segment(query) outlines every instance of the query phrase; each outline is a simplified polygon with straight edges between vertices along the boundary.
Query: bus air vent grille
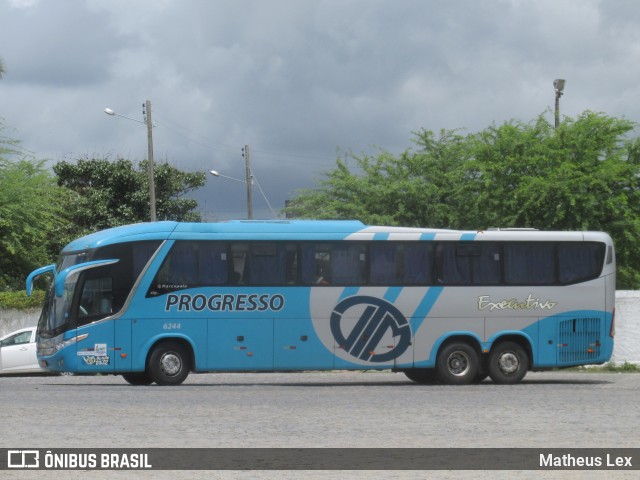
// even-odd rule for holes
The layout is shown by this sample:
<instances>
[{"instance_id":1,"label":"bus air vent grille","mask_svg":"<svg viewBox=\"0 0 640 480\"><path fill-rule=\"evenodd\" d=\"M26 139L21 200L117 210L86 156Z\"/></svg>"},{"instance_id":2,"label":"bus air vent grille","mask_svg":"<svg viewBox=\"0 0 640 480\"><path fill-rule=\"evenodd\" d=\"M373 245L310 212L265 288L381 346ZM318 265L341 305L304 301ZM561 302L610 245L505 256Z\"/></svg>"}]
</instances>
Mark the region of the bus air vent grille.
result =
<instances>
[{"instance_id":1,"label":"bus air vent grille","mask_svg":"<svg viewBox=\"0 0 640 480\"><path fill-rule=\"evenodd\" d=\"M567 364L584 363L589 360L596 360L600 355L601 319L594 317L592 318L574 318L561 321L559 325L559 355L558 359L560 364Z\"/></svg>"}]
</instances>

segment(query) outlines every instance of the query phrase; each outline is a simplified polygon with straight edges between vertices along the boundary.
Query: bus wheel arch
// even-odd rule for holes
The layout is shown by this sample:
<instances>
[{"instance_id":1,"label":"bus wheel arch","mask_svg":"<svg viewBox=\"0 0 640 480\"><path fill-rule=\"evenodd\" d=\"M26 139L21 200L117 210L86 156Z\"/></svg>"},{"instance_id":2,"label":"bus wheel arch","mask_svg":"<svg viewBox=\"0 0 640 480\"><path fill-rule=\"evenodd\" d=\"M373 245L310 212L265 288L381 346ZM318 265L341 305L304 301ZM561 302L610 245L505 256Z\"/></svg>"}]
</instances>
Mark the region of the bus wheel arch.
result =
<instances>
[{"instance_id":1,"label":"bus wheel arch","mask_svg":"<svg viewBox=\"0 0 640 480\"><path fill-rule=\"evenodd\" d=\"M149 351L146 364L146 371L148 375L153 381L159 385L179 385L186 379L193 367L194 363L194 356L192 347L187 341L177 338L165 338L155 343Z\"/></svg>"},{"instance_id":2,"label":"bus wheel arch","mask_svg":"<svg viewBox=\"0 0 640 480\"><path fill-rule=\"evenodd\" d=\"M446 340L439 348L436 359L436 369L439 380L446 384L453 385L465 385L475 382L482 369L482 357L479 343L475 338L468 336L455 336Z\"/></svg>"},{"instance_id":3,"label":"bus wheel arch","mask_svg":"<svg viewBox=\"0 0 640 480\"><path fill-rule=\"evenodd\" d=\"M515 384L520 382L531 367L532 355L531 345L524 338L517 336L506 336L499 339L494 343L488 357L488 371L489 375L494 382L500 384Z\"/></svg>"}]
</instances>

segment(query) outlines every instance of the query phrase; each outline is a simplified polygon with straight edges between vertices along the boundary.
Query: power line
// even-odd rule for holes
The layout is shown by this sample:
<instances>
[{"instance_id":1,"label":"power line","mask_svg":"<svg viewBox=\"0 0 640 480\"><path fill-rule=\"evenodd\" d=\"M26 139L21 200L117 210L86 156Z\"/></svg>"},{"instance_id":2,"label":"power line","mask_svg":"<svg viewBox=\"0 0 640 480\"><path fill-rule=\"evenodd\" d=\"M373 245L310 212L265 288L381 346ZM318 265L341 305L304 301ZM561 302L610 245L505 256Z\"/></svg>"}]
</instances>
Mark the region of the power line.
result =
<instances>
[{"instance_id":1,"label":"power line","mask_svg":"<svg viewBox=\"0 0 640 480\"><path fill-rule=\"evenodd\" d=\"M175 129L164 123L157 123L165 128L201 146L215 150L222 151L226 153L237 153L237 147L221 142L216 141L206 136L191 130L187 127L176 122L158 113L155 113L156 117L160 117L191 135L205 140L209 142L220 146L214 146L208 143L204 143L194 139ZM296 154L276 152L272 152L261 150L252 150L252 154L259 153L258 157L269 156L276 157L281 160L286 162L307 165L310 163L300 160L291 160L294 159L307 159L325 162L329 161L328 157L321 157L312 155Z\"/></svg>"},{"instance_id":2,"label":"power line","mask_svg":"<svg viewBox=\"0 0 640 480\"><path fill-rule=\"evenodd\" d=\"M186 139L194 143L207 148L214 150L221 151L225 153L230 153L237 154L237 148L228 145L222 144L221 145L226 148L223 148L204 143L186 135L179 131L165 124L156 122L156 124L161 126ZM193 132L188 132L195 135L198 135ZM155 114L159 116L161 115Z\"/></svg>"}]
</instances>

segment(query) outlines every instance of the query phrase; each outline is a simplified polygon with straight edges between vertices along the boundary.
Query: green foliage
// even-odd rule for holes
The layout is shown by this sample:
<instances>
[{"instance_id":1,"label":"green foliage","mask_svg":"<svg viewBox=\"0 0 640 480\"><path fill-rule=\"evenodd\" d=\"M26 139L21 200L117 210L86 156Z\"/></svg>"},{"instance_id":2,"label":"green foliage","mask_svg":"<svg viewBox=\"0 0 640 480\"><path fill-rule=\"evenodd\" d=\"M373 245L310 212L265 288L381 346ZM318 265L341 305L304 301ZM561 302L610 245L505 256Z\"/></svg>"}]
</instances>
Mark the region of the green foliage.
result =
<instances>
[{"instance_id":1,"label":"green foliage","mask_svg":"<svg viewBox=\"0 0 640 480\"><path fill-rule=\"evenodd\" d=\"M0 309L10 309L23 310L33 308L40 308L44 302L45 292L42 290L34 290L31 296L27 296L25 290L20 291L10 291L0 292Z\"/></svg>"},{"instance_id":2,"label":"green foliage","mask_svg":"<svg viewBox=\"0 0 640 480\"><path fill-rule=\"evenodd\" d=\"M610 233L616 245L618 256L618 288L640 288L640 254L637 244L640 237L640 140L628 138L636 127L634 122L586 111L576 119L567 118L556 130L542 115L530 123L512 121L464 136L454 131L441 131L438 136L426 130L414 133L416 147L397 156L381 151L374 157L353 155L337 161L336 168L326 173L316 188L300 192L287 209L288 214L306 218L356 218L366 223L480 230L490 227L530 227L545 230L601 230ZM349 168L348 159L356 162L355 172Z\"/></svg>"},{"instance_id":3,"label":"green foliage","mask_svg":"<svg viewBox=\"0 0 640 480\"><path fill-rule=\"evenodd\" d=\"M35 160L32 155L22 149L19 141L7 137L0 120L0 290L23 288L26 275L35 268L51 263L57 256L61 248L72 239L90 232L119 225L149 220L148 178L145 161L136 166L128 160L82 159L75 164L60 162L54 166L57 179L44 167L44 162ZM204 173L184 173L166 164L157 165L155 172L158 219L169 219L181 221L200 221L196 200L180 198L188 192L205 184Z\"/></svg>"},{"instance_id":4,"label":"green foliage","mask_svg":"<svg viewBox=\"0 0 640 480\"><path fill-rule=\"evenodd\" d=\"M628 214L629 201L636 203L638 180L633 173L638 171L639 163L628 157L628 145L623 136L635 128L631 122L588 112L576 120L568 119L556 130L541 117L532 125L508 123L500 127L491 127L477 135L474 159L468 166L474 177L474 193L481 208L478 212L480 225L498 221L509 226L565 230L604 229L611 226L611 219L618 219Z\"/></svg>"},{"instance_id":5,"label":"green foliage","mask_svg":"<svg viewBox=\"0 0 640 480\"><path fill-rule=\"evenodd\" d=\"M91 159L85 158L73 163L63 161L54 165L54 171L58 176L58 184L73 191L69 206L76 228L72 236L120 225L150 221L149 195L147 165L145 161L136 166L130 160L119 158L114 161L107 159ZM165 163L156 166L155 173L157 219L162 220L191 221L200 221L200 216L195 210L197 201L179 197L205 184L205 173L185 173Z\"/></svg>"},{"instance_id":6,"label":"green foliage","mask_svg":"<svg viewBox=\"0 0 640 480\"><path fill-rule=\"evenodd\" d=\"M318 188L300 191L286 211L298 217L329 219L358 219L370 224L447 227L459 213L455 203L455 192L460 182L465 161L469 160L465 138L452 131L441 131L438 137L429 131L417 132L415 142L419 148L418 152L407 150L397 157L382 151L375 157L350 155L347 159L337 159L337 168L327 173ZM360 173L354 173L349 169L348 160L354 160Z\"/></svg>"},{"instance_id":7,"label":"green foliage","mask_svg":"<svg viewBox=\"0 0 640 480\"><path fill-rule=\"evenodd\" d=\"M574 367L564 370L592 373L607 373L611 372L616 373L640 373L640 365L624 361L626 362L617 363L613 360L612 360L602 365L594 366L584 366Z\"/></svg>"},{"instance_id":8,"label":"green foliage","mask_svg":"<svg viewBox=\"0 0 640 480\"><path fill-rule=\"evenodd\" d=\"M58 248L57 242L59 232L66 224L65 216L63 208L66 200L65 191L56 186L55 180L41 161L37 161L21 149L18 142L4 136L2 123L0 126L0 290L23 287L25 275L34 268L50 262L51 251Z\"/></svg>"},{"instance_id":9,"label":"green foliage","mask_svg":"<svg viewBox=\"0 0 640 480\"><path fill-rule=\"evenodd\" d=\"M471 178L469 204L474 206L475 223L460 225L469 228L483 228L491 226L514 227L531 227L543 230L596 230L608 232L614 240L618 256L618 288L640 288L640 256L636 247L640 234L640 163L638 139L626 138L637 126L632 122L586 111L576 120L568 118L556 129L541 117L531 124L524 124L511 122L498 127L491 127L473 137L475 157L467 166Z\"/></svg>"}]
</instances>

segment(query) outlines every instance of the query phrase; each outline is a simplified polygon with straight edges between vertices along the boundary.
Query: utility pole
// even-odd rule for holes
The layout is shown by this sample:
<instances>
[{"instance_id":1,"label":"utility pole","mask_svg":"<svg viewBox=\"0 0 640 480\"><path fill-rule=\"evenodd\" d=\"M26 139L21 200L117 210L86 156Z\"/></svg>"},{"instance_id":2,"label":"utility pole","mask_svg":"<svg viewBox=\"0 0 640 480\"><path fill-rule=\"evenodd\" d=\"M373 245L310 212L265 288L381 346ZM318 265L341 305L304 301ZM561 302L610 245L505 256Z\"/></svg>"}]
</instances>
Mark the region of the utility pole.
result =
<instances>
[{"instance_id":1,"label":"utility pole","mask_svg":"<svg viewBox=\"0 0 640 480\"><path fill-rule=\"evenodd\" d=\"M563 94L565 83L565 79L555 79L553 85L554 83L555 97L555 128L558 128L560 124L560 115L559 106L560 98Z\"/></svg>"},{"instance_id":2,"label":"utility pole","mask_svg":"<svg viewBox=\"0 0 640 480\"><path fill-rule=\"evenodd\" d=\"M250 162L250 157L249 146L245 145L243 149L243 156L245 160L246 180L247 196L247 210L248 218L250 221L253 217L252 208L252 191L253 177L251 173Z\"/></svg>"},{"instance_id":3,"label":"utility pole","mask_svg":"<svg viewBox=\"0 0 640 480\"><path fill-rule=\"evenodd\" d=\"M156 202L154 172L153 143L152 134L153 122L152 124L151 103L148 98L145 104L143 104L143 114L145 117L145 122L147 126L148 144L148 164L149 186L150 212L150 218L151 222L156 222Z\"/></svg>"}]
</instances>

